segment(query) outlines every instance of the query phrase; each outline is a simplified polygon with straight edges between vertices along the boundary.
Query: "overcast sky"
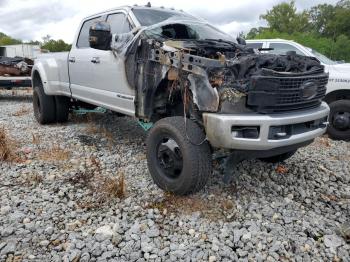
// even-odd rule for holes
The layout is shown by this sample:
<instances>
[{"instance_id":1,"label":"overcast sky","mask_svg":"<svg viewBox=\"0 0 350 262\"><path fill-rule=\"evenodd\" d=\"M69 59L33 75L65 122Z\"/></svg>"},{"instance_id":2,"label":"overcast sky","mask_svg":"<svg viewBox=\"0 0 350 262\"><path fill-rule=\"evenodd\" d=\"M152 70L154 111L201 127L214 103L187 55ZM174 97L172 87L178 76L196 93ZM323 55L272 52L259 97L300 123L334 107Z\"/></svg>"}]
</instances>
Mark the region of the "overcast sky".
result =
<instances>
[{"instance_id":1,"label":"overcast sky","mask_svg":"<svg viewBox=\"0 0 350 262\"><path fill-rule=\"evenodd\" d=\"M123 5L132 4L144 5L148 1L108 0L0 0L0 32L3 32L13 37L25 40L42 40L42 37L49 34L55 39L62 39L71 44L78 25L81 19L87 16L103 10ZM273 6L284 0L265 0L261 1L253 0L224 0L220 1L210 0L193 1L187 0L181 0L167 1L153 0L151 2L153 6L163 6L167 8L174 7L202 17L226 32L235 36L241 31L246 32L253 27L264 25L263 21L259 20L259 15L264 13ZM296 0L296 5L299 10L307 8L325 2L333 4L338 0Z\"/></svg>"}]
</instances>

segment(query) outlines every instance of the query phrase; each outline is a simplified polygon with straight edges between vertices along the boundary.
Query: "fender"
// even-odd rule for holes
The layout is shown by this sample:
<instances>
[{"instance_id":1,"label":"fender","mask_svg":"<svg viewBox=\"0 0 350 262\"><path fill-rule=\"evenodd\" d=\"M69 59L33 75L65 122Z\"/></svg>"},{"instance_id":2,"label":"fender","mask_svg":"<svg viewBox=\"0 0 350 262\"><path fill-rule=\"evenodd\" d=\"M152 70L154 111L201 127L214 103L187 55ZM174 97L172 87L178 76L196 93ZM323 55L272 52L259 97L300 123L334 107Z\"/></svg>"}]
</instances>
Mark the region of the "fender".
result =
<instances>
[{"instance_id":1,"label":"fender","mask_svg":"<svg viewBox=\"0 0 350 262\"><path fill-rule=\"evenodd\" d=\"M44 92L49 95L52 91L52 89L49 85L48 79L42 63L36 61L32 69L31 76L32 82L32 86L34 89L34 80L37 75L39 75L41 81L44 89Z\"/></svg>"},{"instance_id":2,"label":"fender","mask_svg":"<svg viewBox=\"0 0 350 262\"><path fill-rule=\"evenodd\" d=\"M339 100L348 99L350 99L350 89L345 89L345 88L343 89L339 89L329 92L324 99L324 101L326 101L329 105L332 102Z\"/></svg>"},{"instance_id":3,"label":"fender","mask_svg":"<svg viewBox=\"0 0 350 262\"><path fill-rule=\"evenodd\" d=\"M63 54L57 53L59 54L55 54L55 57L50 57L46 55L43 55L36 59L34 65L32 69L32 85L34 84L34 80L39 74L44 90L45 94L50 95L58 95L71 96L69 78L68 73L67 58L68 54Z\"/></svg>"}]
</instances>

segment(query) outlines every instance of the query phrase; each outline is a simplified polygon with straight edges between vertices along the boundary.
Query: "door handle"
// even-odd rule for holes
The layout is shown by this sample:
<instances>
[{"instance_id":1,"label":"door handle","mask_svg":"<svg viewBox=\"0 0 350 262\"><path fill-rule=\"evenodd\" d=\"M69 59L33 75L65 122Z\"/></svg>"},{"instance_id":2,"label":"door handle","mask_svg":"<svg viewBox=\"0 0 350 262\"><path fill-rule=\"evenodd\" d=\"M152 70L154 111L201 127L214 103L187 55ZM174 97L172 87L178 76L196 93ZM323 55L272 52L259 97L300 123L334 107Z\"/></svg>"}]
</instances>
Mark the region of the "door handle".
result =
<instances>
[{"instance_id":1,"label":"door handle","mask_svg":"<svg viewBox=\"0 0 350 262\"><path fill-rule=\"evenodd\" d=\"M75 57L70 57L69 60L69 62L74 63L75 63Z\"/></svg>"},{"instance_id":2,"label":"door handle","mask_svg":"<svg viewBox=\"0 0 350 262\"><path fill-rule=\"evenodd\" d=\"M91 60L91 62L96 64L100 63L100 58L98 57L93 57Z\"/></svg>"}]
</instances>

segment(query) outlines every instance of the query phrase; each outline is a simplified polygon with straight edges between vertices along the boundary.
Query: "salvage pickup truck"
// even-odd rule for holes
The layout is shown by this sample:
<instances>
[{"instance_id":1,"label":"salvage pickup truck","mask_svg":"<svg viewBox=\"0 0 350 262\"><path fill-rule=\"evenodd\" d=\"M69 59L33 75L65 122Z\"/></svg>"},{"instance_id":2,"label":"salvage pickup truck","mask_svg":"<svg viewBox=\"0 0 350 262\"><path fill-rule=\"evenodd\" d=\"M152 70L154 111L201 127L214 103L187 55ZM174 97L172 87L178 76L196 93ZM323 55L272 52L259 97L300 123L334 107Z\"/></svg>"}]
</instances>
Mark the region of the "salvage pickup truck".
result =
<instances>
[{"instance_id":1,"label":"salvage pickup truck","mask_svg":"<svg viewBox=\"0 0 350 262\"><path fill-rule=\"evenodd\" d=\"M39 123L46 124L67 121L70 109L76 107L101 107L136 118L145 127L149 127L146 153L149 171L154 181L161 189L181 195L190 194L203 188L212 171L212 155L215 150L222 149L231 153L227 161L236 163L248 158L259 158L268 162L282 161L292 156L298 148L307 145L326 131L329 108L322 100L325 95L328 75L318 60L293 53L285 55L262 54L246 46L243 39L233 39L205 21L181 11L145 6L127 6L99 13L83 19L78 30L70 52L42 55L35 62L32 73L34 115Z\"/></svg>"}]
</instances>

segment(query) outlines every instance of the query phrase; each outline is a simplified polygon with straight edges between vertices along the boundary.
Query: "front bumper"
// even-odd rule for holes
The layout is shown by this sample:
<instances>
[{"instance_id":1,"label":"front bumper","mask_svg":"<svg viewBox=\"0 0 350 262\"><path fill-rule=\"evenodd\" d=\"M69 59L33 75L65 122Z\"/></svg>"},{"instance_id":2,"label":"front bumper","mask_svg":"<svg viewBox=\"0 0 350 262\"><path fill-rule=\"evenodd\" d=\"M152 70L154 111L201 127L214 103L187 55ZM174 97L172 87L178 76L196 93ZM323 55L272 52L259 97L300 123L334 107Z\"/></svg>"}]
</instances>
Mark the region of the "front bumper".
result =
<instances>
[{"instance_id":1,"label":"front bumper","mask_svg":"<svg viewBox=\"0 0 350 262\"><path fill-rule=\"evenodd\" d=\"M286 113L266 115L258 114L236 114L232 115L211 113L203 113L203 117L207 138L213 147L221 148L247 150L269 150L274 148L292 145L312 140L326 132L329 109L328 105L324 101L319 107L311 109ZM252 127L257 128L257 138L238 137L236 132L232 130L238 127L247 128ZM278 137L273 135L274 130L279 130Z\"/></svg>"}]
</instances>

